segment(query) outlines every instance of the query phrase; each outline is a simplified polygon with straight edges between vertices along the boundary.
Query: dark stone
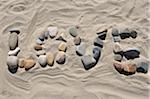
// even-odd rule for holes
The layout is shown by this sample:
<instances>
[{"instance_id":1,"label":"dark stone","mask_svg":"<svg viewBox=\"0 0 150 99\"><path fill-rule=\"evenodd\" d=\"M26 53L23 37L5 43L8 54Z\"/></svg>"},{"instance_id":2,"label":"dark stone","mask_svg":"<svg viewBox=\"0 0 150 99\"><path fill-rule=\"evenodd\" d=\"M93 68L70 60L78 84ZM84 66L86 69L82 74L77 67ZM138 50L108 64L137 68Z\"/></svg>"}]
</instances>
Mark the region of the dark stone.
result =
<instances>
[{"instance_id":1,"label":"dark stone","mask_svg":"<svg viewBox=\"0 0 150 99\"><path fill-rule=\"evenodd\" d=\"M102 40L105 40L106 39L107 29L101 32L97 33L99 38Z\"/></svg>"},{"instance_id":2,"label":"dark stone","mask_svg":"<svg viewBox=\"0 0 150 99\"><path fill-rule=\"evenodd\" d=\"M14 29L10 29L10 33L14 33L14 32L18 34L20 33L20 30L17 28L12 28Z\"/></svg>"},{"instance_id":3,"label":"dark stone","mask_svg":"<svg viewBox=\"0 0 150 99\"><path fill-rule=\"evenodd\" d=\"M101 55L101 49L102 48L97 47L93 48L93 58L98 62L99 59Z\"/></svg>"},{"instance_id":4,"label":"dark stone","mask_svg":"<svg viewBox=\"0 0 150 99\"><path fill-rule=\"evenodd\" d=\"M94 41L94 45L99 47L103 48L103 41L98 37L96 37Z\"/></svg>"},{"instance_id":5,"label":"dark stone","mask_svg":"<svg viewBox=\"0 0 150 99\"><path fill-rule=\"evenodd\" d=\"M130 35L132 38L136 38L137 36L137 32L133 30L132 30L130 34Z\"/></svg>"},{"instance_id":6,"label":"dark stone","mask_svg":"<svg viewBox=\"0 0 150 99\"><path fill-rule=\"evenodd\" d=\"M127 29L126 29L121 32L119 34L121 38L121 39L125 39L130 37L131 32Z\"/></svg>"},{"instance_id":7,"label":"dark stone","mask_svg":"<svg viewBox=\"0 0 150 99\"><path fill-rule=\"evenodd\" d=\"M112 30L112 36L119 36L119 32L118 29L114 28Z\"/></svg>"},{"instance_id":8,"label":"dark stone","mask_svg":"<svg viewBox=\"0 0 150 99\"><path fill-rule=\"evenodd\" d=\"M137 69L137 72L145 73L149 72L148 71L149 66L148 63L145 63L143 61Z\"/></svg>"},{"instance_id":9,"label":"dark stone","mask_svg":"<svg viewBox=\"0 0 150 99\"><path fill-rule=\"evenodd\" d=\"M123 52L124 57L129 60L130 59L139 58L140 53L139 50L133 49L129 49L131 50L126 50L128 51Z\"/></svg>"}]
</instances>

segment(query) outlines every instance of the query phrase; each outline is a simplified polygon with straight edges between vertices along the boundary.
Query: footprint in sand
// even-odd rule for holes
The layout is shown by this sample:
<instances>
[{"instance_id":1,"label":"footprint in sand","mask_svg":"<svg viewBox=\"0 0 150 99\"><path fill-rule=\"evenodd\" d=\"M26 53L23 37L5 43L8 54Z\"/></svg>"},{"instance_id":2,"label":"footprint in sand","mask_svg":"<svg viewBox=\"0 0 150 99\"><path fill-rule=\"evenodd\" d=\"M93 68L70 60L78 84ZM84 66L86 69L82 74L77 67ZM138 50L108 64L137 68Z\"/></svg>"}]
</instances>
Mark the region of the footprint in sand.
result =
<instances>
[{"instance_id":1,"label":"footprint in sand","mask_svg":"<svg viewBox=\"0 0 150 99\"><path fill-rule=\"evenodd\" d=\"M139 35L137 31L135 30L134 30L127 28L121 29L113 28L112 31L112 35L114 43L113 54L114 52L114 60L113 64L115 68L120 74L129 75L135 74L137 72L147 73L148 71L149 62L142 53L140 48L142 48L138 46L137 48L135 43L130 45L130 42L134 42L137 43L135 42L139 39L136 39ZM134 45L135 45L134 47L133 45Z\"/></svg>"}]
</instances>

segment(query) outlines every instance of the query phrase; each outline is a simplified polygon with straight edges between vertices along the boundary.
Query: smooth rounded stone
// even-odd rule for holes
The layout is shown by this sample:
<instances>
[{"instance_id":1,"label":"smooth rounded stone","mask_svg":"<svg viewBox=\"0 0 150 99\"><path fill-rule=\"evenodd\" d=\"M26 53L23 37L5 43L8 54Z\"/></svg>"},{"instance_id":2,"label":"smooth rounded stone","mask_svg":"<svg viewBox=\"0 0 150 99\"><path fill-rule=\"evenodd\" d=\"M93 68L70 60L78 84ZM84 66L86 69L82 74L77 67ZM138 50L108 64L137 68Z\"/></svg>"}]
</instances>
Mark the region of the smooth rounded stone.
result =
<instances>
[{"instance_id":1,"label":"smooth rounded stone","mask_svg":"<svg viewBox=\"0 0 150 99\"><path fill-rule=\"evenodd\" d=\"M141 62L141 63L137 68L137 72L143 73L147 73L149 69L149 64L145 62Z\"/></svg>"},{"instance_id":2,"label":"smooth rounded stone","mask_svg":"<svg viewBox=\"0 0 150 99\"><path fill-rule=\"evenodd\" d=\"M16 73L18 68L18 57L14 56L8 56L7 59L8 70L12 73Z\"/></svg>"},{"instance_id":3,"label":"smooth rounded stone","mask_svg":"<svg viewBox=\"0 0 150 99\"><path fill-rule=\"evenodd\" d=\"M46 34L42 33L38 36L38 40L39 39L42 41L44 41L45 37L45 35Z\"/></svg>"},{"instance_id":4,"label":"smooth rounded stone","mask_svg":"<svg viewBox=\"0 0 150 99\"><path fill-rule=\"evenodd\" d=\"M49 35L49 31L45 31L44 33L45 37L45 39L48 39Z\"/></svg>"},{"instance_id":5,"label":"smooth rounded stone","mask_svg":"<svg viewBox=\"0 0 150 99\"><path fill-rule=\"evenodd\" d=\"M16 28L13 28L9 30L11 32L9 33L14 33L14 32L18 34L20 33L20 29Z\"/></svg>"},{"instance_id":6,"label":"smooth rounded stone","mask_svg":"<svg viewBox=\"0 0 150 99\"><path fill-rule=\"evenodd\" d=\"M97 61L98 61L101 55L101 50L103 50L99 47L94 47L93 50L93 58Z\"/></svg>"},{"instance_id":7,"label":"smooth rounded stone","mask_svg":"<svg viewBox=\"0 0 150 99\"><path fill-rule=\"evenodd\" d=\"M96 62L96 61L92 56L88 55L84 56L81 58L81 60L84 66L85 70L88 70L95 66Z\"/></svg>"},{"instance_id":8,"label":"smooth rounded stone","mask_svg":"<svg viewBox=\"0 0 150 99\"><path fill-rule=\"evenodd\" d=\"M59 37L56 38L56 40L60 40L61 41L66 42L68 41L64 38L66 38L66 34L62 32L59 36Z\"/></svg>"},{"instance_id":9,"label":"smooth rounded stone","mask_svg":"<svg viewBox=\"0 0 150 99\"><path fill-rule=\"evenodd\" d=\"M129 38L131 33L128 28L123 29L125 30L120 31L119 36L120 34L121 39Z\"/></svg>"},{"instance_id":10,"label":"smooth rounded stone","mask_svg":"<svg viewBox=\"0 0 150 99\"><path fill-rule=\"evenodd\" d=\"M14 32L10 34L9 39L9 46L10 50L12 50L16 49L16 48L18 45L18 37L17 33Z\"/></svg>"},{"instance_id":11,"label":"smooth rounded stone","mask_svg":"<svg viewBox=\"0 0 150 99\"><path fill-rule=\"evenodd\" d=\"M10 50L8 53L9 56L18 56L16 55L20 52L20 48L18 47L14 50Z\"/></svg>"},{"instance_id":12,"label":"smooth rounded stone","mask_svg":"<svg viewBox=\"0 0 150 99\"><path fill-rule=\"evenodd\" d=\"M127 50L123 52L124 57L129 60L130 59L140 58L139 57L140 53L140 49L136 48L128 48Z\"/></svg>"},{"instance_id":13,"label":"smooth rounded stone","mask_svg":"<svg viewBox=\"0 0 150 99\"><path fill-rule=\"evenodd\" d=\"M76 47L76 51L77 55L82 56L85 54L85 49L86 51L85 46L83 43L77 46Z\"/></svg>"},{"instance_id":14,"label":"smooth rounded stone","mask_svg":"<svg viewBox=\"0 0 150 99\"><path fill-rule=\"evenodd\" d=\"M120 36L114 36L113 38L114 42L120 42L121 40Z\"/></svg>"},{"instance_id":15,"label":"smooth rounded stone","mask_svg":"<svg viewBox=\"0 0 150 99\"><path fill-rule=\"evenodd\" d=\"M131 62L126 62L122 63L117 61L114 61L113 64L116 70L120 73L126 75L130 75L135 73L137 68L136 64L130 63Z\"/></svg>"},{"instance_id":16,"label":"smooth rounded stone","mask_svg":"<svg viewBox=\"0 0 150 99\"><path fill-rule=\"evenodd\" d=\"M123 56L119 54L114 54L114 60L121 62L123 58Z\"/></svg>"},{"instance_id":17,"label":"smooth rounded stone","mask_svg":"<svg viewBox=\"0 0 150 99\"><path fill-rule=\"evenodd\" d=\"M24 60L26 59L22 58L19 58L19 63L18 64L20 68L24 68Z\"/></svg>"},{"instance_id":18,"label":"smooth rounded stone","mask_svg":"<svg viewBox=\"0 0 150 99\"><path fill-rule=\"evenodd\" d=\"M59 51L64 51L64 53L67 49L67 43L61 42L59 46L58 47Z\"/></svg>"},{"instance_id":19,"label":"smooth rounded stone","mask_svg":"<svg viewBox=\"0 0 150 99\"><path fill-rule=\"evenodd\" d=\"M56 27L48 27L49 35L52 39L53 38L56 37L56 36L58 32L58 28Z\"/></svg>"},{"instance_id":20,"label":"smooth rounded stone","mask_svg":"<svg viewBox=\"0 0 150 99\"><path fill-rule=\"evenodd\" d=\"M55 57L54 54L49 52L50 53L46 53L47 63L49 66L53 66Z\"/></svg>"},{"instance_id":21,"label":"smooth rounded stone","mask_svg":"<svg viewBox=\"0 0 150 99\"><path fill-rule=\"evenodd\" d=\"M43 67L45 67L47 64L47 60L46 55L40 55L38 59L39 64Z\"/></svg>"},{"instance_id":22,"label":"smooth rounded stone","mask_svg":"<svg viewBox=\"0 0 150 99\"><path fill-rule=\"evenodd\" d=\"M34 67L36 63L36 61L32 59L24 59L23 61L22 59L22 64L20 65L26 69L24 70L28 70Z\"/></svg>"},{"instance_id":23,"label":"smooth rounded stone","mask_svg":"<svg viewBox=\"0 0 150 99\"><path fill-rule=\"evenodd\" d=\"M113 28L112 31L112 35L113 37L118 36L119 36L119 32L117 28Z\"/></svg>"},{"instance_id":24,"label":"smooth rounded stone","mask_svg":"<svg viewBox=\"0 0 150 99\"><path fill-rule=\"evenodd\" d=\"M41 45L43 44L43 41L38 38L36 40L36 44Z\"/></svg>"},{"instance_id":25,"label":"smooth rounded stone","mask_svg":"<svg viewBox=\"0 0 150 99\"><path fill-rule=\"evenodd\" d=\"M56 57L56 62L59 64L64 64L66 60L66 57L65 52L59 51Z\"/></svg>"},{"instance_id":26,"label":"smooth rounded stone","mask_svg":"<svg viewBox=\"0 0 150 99\"><path fill-rule=\"evenodd\" d=\"M78 36L74 38L74 44L76 45L80 45L81 41L81 38Z\"/></svg>"},{"instance_id":27,"label":"smooth rounded stone","mask_svg":"<svg viewBox=\"0 0 150 99\"><path fill-rule=\"evenodd\" d=\"M34 47L34 49L38 51L43 49L43 46L41 45L36 44Z\"/></svg>"},{"instance_id":28,"label":"smooth rounded stone","mask_svg":"<svg viewBox=\"0 0 150 99\"><path fill-rule=\"evenodd\" d=\"M132 30L130 34L130 35L132 38L136 38L137 36L137 32L134 30Z\"/></svg>"},{"instance_id":29,"label":"smooth rounded stone","mask_svg":"<svg viewBox=\"0 0 150 99\"><path fill-rule=\"evenodd\" d=\"M69 27L69 31L70 35L73 35L71 36L76 37L78 35L77 28L76 26L71 26L73 27Z\"/></svg>"},{"instance_id":30,"label":"smooth rounded stone","mask_svg":"<svg viewBox=\"0 0 150 99\"><path fill-rule=\"evenodd\" d=\"M123 53L123 49L122 49L120 44L117 42L114 44L113 50L115 54L118 53Z\"/></svg>"},{"instance_id":31,"label":"smooth rounded stone","mask_svg":"<svg viewBox=\"0 0 150 99\"><path fill-rule=\"evenodd\" d=\"M94 41L94 45L99 47L103 48L103 41L98 37L96 37Z\"/></svg>"},{"instance_id":32,"label":"smooth rounded stone","mask_svg":"<svg viewBox=\"0 0 150 99\"><path fill-rule=\"evenodd\" d=\"M105 40L106 39L107 29L101 32L97 33L99 38L102 40Z\"/></svg>"},{"instance_id":33,"label":"smooth rounded stone","mask_svg":"<svg viewBox=\"0 0 150 99\"><path fill-rule=\"evenodd\" d=\"M47 54L46 53L46 51L44 50L38 50L40 51L36 51L36 55L38 56Z\"/></svg>"}]
</instances>

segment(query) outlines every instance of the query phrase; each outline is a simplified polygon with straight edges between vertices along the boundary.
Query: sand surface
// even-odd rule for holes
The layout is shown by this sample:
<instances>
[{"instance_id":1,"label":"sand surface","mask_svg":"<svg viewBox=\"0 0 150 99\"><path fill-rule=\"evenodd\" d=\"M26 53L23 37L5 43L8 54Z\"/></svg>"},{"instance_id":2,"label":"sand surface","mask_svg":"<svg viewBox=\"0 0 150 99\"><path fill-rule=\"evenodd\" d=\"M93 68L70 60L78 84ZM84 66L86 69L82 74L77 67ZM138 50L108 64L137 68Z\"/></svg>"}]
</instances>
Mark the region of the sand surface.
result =
<instances>
[{"instance_id":1,"label":"sand surface","mask_svg":"<svg viewBox=\"0 0 150 99\"><path fill-rule=\"evenodd\" d=\"M149 99L150 79L150 71L146 74L141 73L137 73L133 75L127 76L119 74L114 68L112 64L113 58L113 43L111 33L111 29L114 27L120 27L124 26L136 29L139 33L137 39L126 39L121 43L123 47L128 47L133 46L142 48L141 56L145 57L148 60L150 60L149 55L150 57L150 38L149 40L150 34L149 29L150 25L149 20L149 0L0 0L0 60L0 99ZM22 49L18 56L21 57L28 57L34 54L33 48L37 35L47 29L49 25L57 26L60 32L66 32L69 47L67 51L67 61L64 65L60 65L56 64L52 67L47 66L46 68L41 68L38 63L34 68L26 72L20 68L16 74L12 74L8 71L6 63L7 56L9 49L8 44L9 34L9 30L16 27L20 29L21 33L19 35L19 47ZM106 28L108 29L108 33L105 41L104 46L101 57L98 63L95 67L88 71L84 70L83 66L79 57L76 55L75 50L73 43L73 38L67 33L67 28L73 25L79 26L80 32L80 37L82 37L83 41L86 45L87 51L89 54L92 47L93 41L96 36L96 33ZM48 40L45 45L50 47L58 44L53 40Z\"/></svg>"}]
</instances>

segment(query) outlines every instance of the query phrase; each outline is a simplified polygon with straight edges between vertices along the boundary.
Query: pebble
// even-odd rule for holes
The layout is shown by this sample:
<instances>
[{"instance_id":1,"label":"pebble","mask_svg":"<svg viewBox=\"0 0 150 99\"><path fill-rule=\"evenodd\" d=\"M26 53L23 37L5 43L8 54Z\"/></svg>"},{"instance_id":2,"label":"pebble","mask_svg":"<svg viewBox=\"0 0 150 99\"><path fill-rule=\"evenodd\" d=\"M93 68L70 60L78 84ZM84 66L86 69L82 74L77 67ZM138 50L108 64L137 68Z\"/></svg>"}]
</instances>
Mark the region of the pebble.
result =
<instances>
[{"instance_id":1,"label":"pebble","mask_svg":"<svg viewBox=\"0 0 150 99\"><path fill-rule=\"evenodd\" d=\"M38 38L36 40L36 44L41 45L43 44L43 41Z\"/></svg>"},{"instance_id":2,"label":"pebble","mask_svg":"<svg viewBox=\"0 0 150 99\"><path fill-rule=\"evenodd\" d=\"M82 56L85 54L85 45L83 43L77 46L76 47L76 51L77 55Z\"/></svg>"},{"instance_id":3,"label":"pebble","mask_svg":"<svg viewBox=\"0 0 150 99\"><path fill-rule=\"evenodd\" d=\"M34 47L34 49L38 51L43 49L43 46L41 45L36 44Z\"/></svg>"},{"instance_id":4,"label":"pebble","mask_svg":"<svg viewBox=\"0 0 150 99\"><path fill-rule=\"evenodd\" d=\"M73 26L69 28L69 31L70 35L73 35L71 36L76 37L78 35L77 28L76 26Z\"/></svg>"},{"instance_id":5,"label":"pebble","mask_svg":"<svg viewBox=\"0 0 150 99\"><path fill-rule=\"evenodd\" d=\"M88 55L84 56L81 58L81 60L84 66L85 70L88 70L95 66L96 62L96 61L92 56Z\"/></svg>"},{"instance_id":6,"label":"pebble","mask_svg":"<svg viewBox=\"0 0 150 99\"><path fill-rule=\"evenodd\" d=\"M10 34L9 39L9 46L10 50L12 50L16 49L16 48L18 45L18 34L14 32Z\"/></svg>"},{"instance_id":7,"label":"pebble","mask_svg":"<svg viewBox=\"0 0 150 99\"><path fill-rule=\"evenodd\" d=\"M57 37L56 36L58 32L58 28L56 27L48 27L49 34L51 38Z\"/></svg>"},{"instance_id":8,"label":"pebble","mask_svg":"<svg viewBox=\"0 0 150 99\"><path fill-rule=\"evenodd\" d=\"M66 60L66 57L65 52L61 51L59 51L56 57L56 62L59 64L64 64Z\"/></svg>"},{"instance_id":9,"label":"pebble","mask_svg":"<svg viewBox=\"0 0 150 99\"><path fill-rule=\"evenodd\" d=\"M22 63L22 66L26 69L24 70L28 70L34 67L36 63L36 61L32 59L24 59Z\"/></svg>"},{"instance_id":10,"label":"pebble","mask_svg":"<svg viewBox=\"0 0 150 99\"><path fill-rule=\"evenodd\" d=\"M123 49L122 49L120 44L117 42L114 44L113 50L115 54L117 53L120 54L118 53L122 54L123 53Z\"/></svg>"},{"instance_id":11,"label":"pebble","mask_svg":"<svg viewBox=\"0 0 150 99\"><path fill-rule=\"evenodd\" d=\"M10 50L8 53L9 56L18 56L16 55L20 52L20 48L18 47L14 50Z\"/></svg>"},{"instance_id":12,"label":"pebble","mask_svg":"<svg viewBox=\"0 0 150 99\"><path fill-rule=\"evenodd\" d=\"M118 36L119 36L119 32L117 28L113 28L112 31L112 36L115 36L113 37Z\"/></svg>"},{"instance_id":13,"label":"pebble","mask_svg":"<svg viewBox=\"0 0 150 99\"><path fill-rule=\"evenodd\" d=\"M129 60L130 59L139 58L140 53L140 49L136 48L128 48L127 50L123 52L124 57Z\"/></svg>"},{"instance_id":14,"label":"pebble","mask_svg":"<svg viewBox=\"0 0 150 99\"><path fill-rule=\"evenodd\" d=\"M121 62L123 58L123 56L119 54L114 54L114 60Z\"/></svg>"},{"instance_id":15,"label":"pebble","mask_svg":"<svg viewBox=\"0 0 150 99\"><path fill-rule=\"evenodd\" d=\"M130 34L130 35L132 38L136 38L137 36L137 32L134 30L132 30Z\"/></svg>"},{"instance_id":16,"label":"pebble","mask_svg":"<svg viewBox=\"0 0 150 99\"><path fill-rule=\"evenodd\" d=\"M46 53L47 63L49 66L53 66L55 57L54 54L53 54L49 52L50 53Z\"/></svg>"},{"instance_id":17,"label":"pebble","mask_svg":"<svg viewBox=\"0 0 150 99\"><path fill-rule=\"evenodd\" d=\"M19 65L20 68L24 68L24 61L25 59L24 58L20 58L19 61L18 65Z\"/></svg>"},{"instance_id":18,"label":"pebble","mask_svg":"<svg viewBox=\"0 0 150 99\"><path fill-rule=\"evenodd\" d=\"M67 49L67 43L61 42L59 46L58 47L59 51L64 51L64 53Z\"/></svg>"},{"instance_id":19,"label":"pebble","mask_svg":"<svg viewBox=\"0 0 150 99\"><path fill-rule=\"evenodd\" d=\"M101 53L101 51L102 49L98 47L94 47L96 48L93 48L93 57L97 62L99 60Z\"/></svg>"},{"instance_id":20,"label":"pebble","mask_svg":"<svg viewBox=\"0 0 150 99\"><path fill-rule=\"evenodd\" d=\"M18 57L14 56L8 56L7 59L8 70L12 73L16 73L18 68Z\"/></svg>"},{"instance_id":21,"label":"pebble","mask_svg":"<svg viewBox=\"0 0 150 99\"><path fill-rule=\"evenodd\" d=\"M123 29L125 30L120 31L119 36L120 34L121 39L129 38L131 33L128 28Z\"/></svg>"},{"instance_id":22,"label":"pebble","mask_svg":"<svg viewBox=\"0 0 150 99\"><path fill-rule=\"evenodd\" d=\"M45 37L45 33L41 33L38 37L38 39L41 39L39 40L44 41Z\"/></svg>"},{"instance_id":23,"label":"pebble","mask_svg":"<svg viewBox=\"0 0 150 99\"><path fill-rule=\"evenodd\" d=\"M120 42L121 40L120 36L114 36L113 38L114 42Z\"/></svg>"},{"instance_id":24,"label":"pebble","mask_svg":"<svg viewBox=\"0 0 150 99\"><path fill-rule=\"evenodd\" d=\"M47 60L46 55L40 55L38 59L39 64L43 67L45 67L47 64Z\"/></svg>"},{"instance_id":25,"label":"pebble","mask_svg":"<svg viewBox=\"0 0 150 99\"><path fill-rule=\"evenodd\" d=\"M46 39L48 39L49 35L49 32L47 31L44 32L45 38Z\"/></svg>"},{"instance_id":26,"label":"pebble","mask_svg":"<svg viewBox=\"0 0 150 99\"><path fill-rule=\"evenodd\" d=\"M38 56L47 54L46 53L46 51L44 50L38 50L40 51L36 51L36 55Z\"/></svg>"},{"instance_id":27,"label":"pebble","mask_svg":"<svg viewBox=\"0 0 150 99\"><path fill-rule=\"evenodd\" d=\"M101 32L97 33L99 38L102 40L105 40L107 32L107 29Z\"/></svg>"},{"instance_id":28,"label":"pebble","mask_svg":"<svg viewBox=\"0 0 150 99\"><path fill-rule=\"evenodd\" d=\"M10 33L15 33L19 34L20 32L21 31L17 28L12 28L11 30L10 28Z\"/></svg>"},{"instance_id":29,"label":"pebble","mask_svg":"<svg viewBox=\"0 0 150 99\"><path fill-rule=\"evenodd\" d=\"M94 45L99 47L103 48L103 42L100 38L96 37L94 41Z\"/></svg>"},{"instance_id":30,"label":"pebble","mask_svg":"<svg viewBox=\"0 0 150 99\"><path fill-rule=\"evenodd\" d=\"M149 64L145 62L140 62L142 63L138 66L137 71L138 72L143 73L147 73L149 69Z\"/></svg>"},{"instance_id":31,"label":"pebble","mask_svg":"<svg viewBox=\"0 0 150 99\"><path fill-rule=\"evenodd\" d=\"M74 44L76 45L80 45L81 41L81 38L78 36L74 38Z\"/></svg>"}]
</instances>

